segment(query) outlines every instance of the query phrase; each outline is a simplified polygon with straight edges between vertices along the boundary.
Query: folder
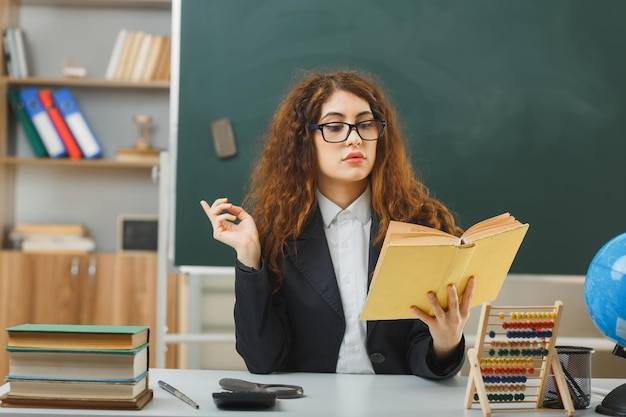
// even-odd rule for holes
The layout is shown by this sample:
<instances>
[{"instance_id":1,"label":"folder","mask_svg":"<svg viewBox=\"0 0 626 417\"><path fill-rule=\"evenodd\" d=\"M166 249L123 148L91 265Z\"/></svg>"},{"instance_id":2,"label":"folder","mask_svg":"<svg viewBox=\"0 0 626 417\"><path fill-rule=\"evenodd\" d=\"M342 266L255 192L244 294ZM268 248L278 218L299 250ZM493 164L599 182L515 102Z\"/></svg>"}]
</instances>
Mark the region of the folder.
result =
<instances>
[{"instance_id":1,"label":"folder","mask_svg":"<svg viewBox=\"0 0 626 417\"><path fill-rule=\"evenodd\" d=\"M46 110L65 146L69 157L73 159L79 159L82 157L82 153L76 141L59 110L54 103L50 89L44 89L39 91L39 97L42 104Z\"/></svg>"},{"instance_id":2,"label":"folder","mask_svg":"<svg viewBox=\"0 0 626 417\"><path fill-rule=\"evenodd\" d=\"M20 98L17 90L10 88L7 93L9 103L19 122L22 127L31 146L33 153L36 157L44 157L48 156L46 149L41 138L30 117L26 112L23 103Z\"/></svg>"},{"instance_id":3,"label":"folder","mask_svg":"<svg viewBox=\"0 0 626 417\"><path fill-rule=\"evenodd\" d=\"M24 105L25 110L30 117L42 140L46 148L48 155L52 158L59 158L67 155L67 151L47 112L40 101L38 95L38 90L34 87L30 87L21 91L19 95Z\"/></svg>"},{"instance_id":4,"label":"folder","mask_svg":"<svg viewBox=\"0 0 626 417\"><path fill-rule=\"evenodd\" d=\"M97 158L102 156L102 149L100 144L86 120L73 96L68 88L62 88L52 93L54 102L64 118L66 123L77 142L85 158L90 159Z\"/></svg>"}]
</instances>

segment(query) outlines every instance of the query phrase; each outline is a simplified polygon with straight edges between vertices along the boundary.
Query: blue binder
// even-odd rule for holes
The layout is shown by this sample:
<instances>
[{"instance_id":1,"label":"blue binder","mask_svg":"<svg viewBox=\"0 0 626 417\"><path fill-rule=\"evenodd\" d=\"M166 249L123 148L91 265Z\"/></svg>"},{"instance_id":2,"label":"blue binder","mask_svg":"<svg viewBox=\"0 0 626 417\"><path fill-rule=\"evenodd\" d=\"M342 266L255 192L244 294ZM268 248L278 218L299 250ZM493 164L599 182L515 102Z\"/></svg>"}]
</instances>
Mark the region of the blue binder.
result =
<instances>
[{"instance_id":1,"label":"blue binder","mask_svg":"<svg viewBox=\"0 0 626 417\"><path fill-rule=\"evenodd\" d=\"M52 93L53 99L57 107L63 116L67 124L83 153L84 158L89 159L102 157L102 148L99 142L85 118L73 96L68 88L62 88Z\"/></svg>"},{"instance_id":2,"label":"blue binder","mask_svg":"<svg viewBox=\"0 0 626 417\"><path fill-rule=\"evenodd\" d=\"M41 103L38 97L38 90L34 87L30 87L20 91L19 95L24 105L25 110L31 119L41 138L48 153L51 158L59 158L67 155L67 151L46 110Z\"/></svg>"}]
</instances>

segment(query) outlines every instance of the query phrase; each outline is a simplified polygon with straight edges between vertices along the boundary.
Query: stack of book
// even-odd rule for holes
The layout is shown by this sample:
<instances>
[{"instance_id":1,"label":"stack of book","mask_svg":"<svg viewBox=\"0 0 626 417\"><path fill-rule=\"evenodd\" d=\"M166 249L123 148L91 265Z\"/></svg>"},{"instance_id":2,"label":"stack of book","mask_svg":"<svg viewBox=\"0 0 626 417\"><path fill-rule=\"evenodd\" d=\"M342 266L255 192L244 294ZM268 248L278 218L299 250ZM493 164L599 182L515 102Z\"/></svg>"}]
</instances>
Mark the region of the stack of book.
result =
<instances>
[{"instance_id":1,"label":"stack of book","mask_svg":"<svg viewBox=\"0 0 626 417\"><path fill-rule=\"evenodd\" d=\"M88 123L71 92L68 88L62 88L55 91L33 87L28 87L20 90L11 87L7 93L10 105L24 131L33 151L34 157L46 157L55 158L68 157L72 159L90 159L102 157L102 148L99 141Z\"/></svg>"},{"instance_id":2,"label":"stack of book","mask_svg":"<svg viewBox=\"0 0 626 417\"><path fill-rule=\"evenodd\" d=\"M0 398L2 407L36 407L102 409L141 409L154 397L148 383L148 349L149 327L145 326L54 325L46 324L22 324L7 329L8 335L9 373L5 381L9 383L9 392Z\"/></svg>"},{"instance_id":3,"label":"stack of book","mask_svg":"<svg viewBox=\"0 0 626 417\"><path fill-rule=\"evenodd\" d=\"M124 29L120 29L114 43L105 74L105 79L112 81L146 82L153 81L168 81L170 77L170 61L171 37L167 35L159 35Z\"/></svg>"},{"instance_id":4,"label":"stack of book","mask_svg":"<svg viewBox=\"0 0 626 417\"><path fill-rule=\"evenodd\" d=\"M60 252L83 253L95 251L95 241L90 237L87 229L82 224L39 224L19 223L14 226L9 234L9 238L12 243L12 247L27 252L44 252L49 251Z\"/></svg>"}]
</instances>

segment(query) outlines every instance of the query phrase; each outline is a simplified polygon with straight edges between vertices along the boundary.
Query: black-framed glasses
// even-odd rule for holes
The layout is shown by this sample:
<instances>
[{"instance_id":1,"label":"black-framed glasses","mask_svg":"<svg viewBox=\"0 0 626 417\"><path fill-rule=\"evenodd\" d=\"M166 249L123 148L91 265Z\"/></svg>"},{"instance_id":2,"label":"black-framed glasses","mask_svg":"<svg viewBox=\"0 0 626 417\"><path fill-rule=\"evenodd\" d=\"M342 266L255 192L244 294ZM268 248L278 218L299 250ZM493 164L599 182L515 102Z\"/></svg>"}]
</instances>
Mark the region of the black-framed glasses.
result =
<instances>
[{"instance_id":1,"label":"black-framed glasses","mask_svg":"<svg viewBox=\"0 0 626 417\"><path fill-rule=\"evenodd\" d=\"M331 143L339 143L347 140L352 130L355 129L360 138L365 141L372 141L380 139L382 136L386 122L382 120L374 119L359 122L355 124L352 124L344 122L332 122L320 124L310 124L310 130L320 130L325 141Z\"/></svg>"}]
</instances>

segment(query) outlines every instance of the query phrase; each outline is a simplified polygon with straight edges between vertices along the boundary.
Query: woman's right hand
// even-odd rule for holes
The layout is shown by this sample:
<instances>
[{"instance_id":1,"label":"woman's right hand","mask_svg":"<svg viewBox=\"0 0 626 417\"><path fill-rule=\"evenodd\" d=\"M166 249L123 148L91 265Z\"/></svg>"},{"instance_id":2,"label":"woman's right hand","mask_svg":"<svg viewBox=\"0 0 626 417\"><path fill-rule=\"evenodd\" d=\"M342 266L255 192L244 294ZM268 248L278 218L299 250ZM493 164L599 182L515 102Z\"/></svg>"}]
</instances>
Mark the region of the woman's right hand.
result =
<instances>
[{"instance_id":1,"label":"woman's right hand","mask_svg":"<svg viewBox=\"0 0 626 417\"><path fill-rule=\"evenodd\" d=\"M260 242L256 225L252 216L241 207L229 203L227 198L220 198L215 200L211 206L204 199L200 203L212 225L213 231L213 237L217 240L233 248L237 253L238 260L245 265L256 269L260 269L261 263L261 253Z\"/></svg>"}]
</instances>

